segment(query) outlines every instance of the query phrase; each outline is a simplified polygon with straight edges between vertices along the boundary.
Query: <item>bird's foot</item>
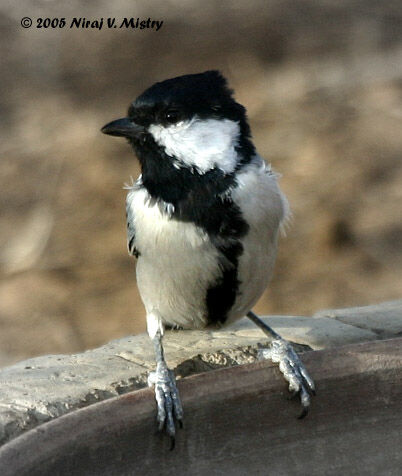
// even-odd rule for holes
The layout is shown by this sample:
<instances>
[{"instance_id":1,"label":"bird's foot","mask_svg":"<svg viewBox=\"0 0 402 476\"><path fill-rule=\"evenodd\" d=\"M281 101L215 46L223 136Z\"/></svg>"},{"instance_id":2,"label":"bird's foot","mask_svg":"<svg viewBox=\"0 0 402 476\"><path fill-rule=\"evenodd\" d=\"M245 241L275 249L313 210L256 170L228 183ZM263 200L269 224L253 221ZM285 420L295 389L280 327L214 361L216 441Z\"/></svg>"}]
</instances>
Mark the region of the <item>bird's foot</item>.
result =
<instances>
[{"instance_id":1,"label":"bird's foot","mask_svg":"<svg viewBox=\"0 0 402 476\"><path fill-rule=\"evenodd\" d=\"M174 373L172 370L168 369L166 365L158 364L156 371L150 373L148 377L148 386L154 386L156 402L157 402L157 419L159 432L160 431L164 430L171 439L171 449L174 449L176 429L176 420L180 428L182 427L183 411Z\"/></svg>"},{"instance_id":2,"label":"bird's foot","mask_svg":"<svg viewBox=\"0 0 402 476\"><path fill-rule=\"evenodd\" d=\"M300 359L289 342L281 338L279 338L272 341L269 348L260 349L259 354L259 359L268 359L275 363L279 363L279 368L285 378L289 383L289 390L293 396L299 395L301 400L302 410L299 419L304 418L308 413L311 401L311 396L315 394L315 387L314 383Z\"/></svg>"}]
</instances>

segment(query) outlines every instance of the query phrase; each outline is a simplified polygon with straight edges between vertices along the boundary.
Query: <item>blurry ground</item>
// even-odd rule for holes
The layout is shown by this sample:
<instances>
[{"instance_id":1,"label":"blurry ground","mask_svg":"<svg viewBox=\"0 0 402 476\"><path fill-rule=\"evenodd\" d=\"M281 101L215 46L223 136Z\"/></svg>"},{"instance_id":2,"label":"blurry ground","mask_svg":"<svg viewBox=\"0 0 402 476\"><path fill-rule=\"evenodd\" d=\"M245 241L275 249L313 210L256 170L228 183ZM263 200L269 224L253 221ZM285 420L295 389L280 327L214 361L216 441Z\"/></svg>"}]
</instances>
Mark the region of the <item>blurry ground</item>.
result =
<instances>
[{"instance_id":1,"label":"blurry ground","mask_svg":"<svg viewBox=\"0 0 402 476\"><path fill-rule=\"evenodd\" d=\"M307 314L320 308L362 305L402 297L402 230L402 7L400 1L351 0L291 1L180 1L134 2L128 0L81 2L39 1L3 2L0 6L0 48L1 84L0 107L1 158L0 165L0 366L37 354L78 351L145 328L143 308L135 285L134 261L126 255L123 183L139 173L135 159L125 142L99 134L101 125L124 114L130 100L155 81L182 74L216 68L222 70L236 92L237 99L247 107L257 149L283 176L281 184L289 199L295 216L287 237L282 242L273 283L256 308L261 313ZM23 16L59 18L139 17L165 20L161 31L22 29L19 22Z\"/></svg>"}]
</instances>

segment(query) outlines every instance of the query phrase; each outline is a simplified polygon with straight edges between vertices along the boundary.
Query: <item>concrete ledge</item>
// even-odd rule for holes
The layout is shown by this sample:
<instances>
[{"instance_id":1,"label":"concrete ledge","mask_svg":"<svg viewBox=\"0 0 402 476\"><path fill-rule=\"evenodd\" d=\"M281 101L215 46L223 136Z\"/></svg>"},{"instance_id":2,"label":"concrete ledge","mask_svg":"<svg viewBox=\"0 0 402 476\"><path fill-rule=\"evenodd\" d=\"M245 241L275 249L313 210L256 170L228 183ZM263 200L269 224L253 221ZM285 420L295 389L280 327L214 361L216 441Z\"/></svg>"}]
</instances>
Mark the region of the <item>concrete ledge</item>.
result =
<instances>
[{"instance_id":1,"label":"concrete ledge","mask_svg":"<svg viewBox=\"0 0 402 476\"><path fill-rule=\"evenodd\" d=\"M185 476L265 474L293 476L379 475L399 475L402 463L402 343L401 338L355 344L303 354L303 360L316 381L319 392L306 419L300 421L295 417L301 412L298 400L289 401L286 383L271 362L261 362L206 372L183 379L178 383L185 410L185 425L177 434L175 450L169 452L170 438L156 434L154 395L152 389L144 389L107 400L70 413L31 430L0 448L1 476L95 476L125 475L170 476Z\"/></svg>"},{"instance_id":2,"label":"concrete ledge","mask_svg":"<svg viewBox=\"0 0 402 476\"><path fill-rule=\"evenodd\" d=\"M4 443L27 430L71 411L114 396L145 387L148 371L154 367L153 349L146 334L119 339L97 349L74 355L53 355L34 358L0 370L0 443ZM322 311L312 317L298 316L271 316L263 318L285 338L298 344L297 350L329 348L345 344L398 336L402 329L402 300L377 305L350 309ZM215 331L168 331L165 340L165 351L169 364L179 377L230 366L255 362L258 346L266 344L268 339L246 318L230 327Z\"/></svg>"}]
</instances>

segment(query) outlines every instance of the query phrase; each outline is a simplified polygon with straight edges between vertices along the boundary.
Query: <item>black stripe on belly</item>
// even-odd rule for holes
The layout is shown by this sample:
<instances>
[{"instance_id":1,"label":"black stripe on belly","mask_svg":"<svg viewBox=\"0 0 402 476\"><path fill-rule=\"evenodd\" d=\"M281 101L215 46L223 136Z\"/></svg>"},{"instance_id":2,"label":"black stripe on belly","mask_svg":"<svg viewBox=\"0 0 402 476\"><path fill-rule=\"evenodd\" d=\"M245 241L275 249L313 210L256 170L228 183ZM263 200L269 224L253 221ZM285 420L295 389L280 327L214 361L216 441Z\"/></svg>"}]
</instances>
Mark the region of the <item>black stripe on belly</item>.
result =
<instances>
[{"instance_id":1,"label":"black stripe on belly","mask_svg":"<svg viewBox=\"0 0 402 476\"><path fill-rule=\"evenodd\" d=\"M244 250L240 239L247 234L249 227L243 217L240 209L233 201L230 194L221 197L212 194L205 188L192 191L179 209L179 219L190 221L204 230L208 235L211 241L220 253L221 257L218 264L221 270L221 277L206 290L207 320L209 324L223 324L226 320L229 312L235 301L239 286L238 275L238 260Z\"/></svg>"},{"instance_id":2,"label":"black stripe on belly","mask_svg":"<svg viewBox=\"0 0 402 476\"><path fill-rule=\"evenodd\" d=\"M243 247L239 240L227 247L217 246L218 250L223 254L222 266L223 270L221 276L215 284L207 290L206 301L208 316L208 324L223 324L226 320L229 312L235 301L240 283L238 279L238 260L243 251Z\"/></svg>"},{"instance_id":3,"label":"black stripe on belly","mask_svg":"<svg viewBox=\"0 0 402 476\"><path fill-rule=\"evenodd\" d=\"M209 220L217 225L215 229L211 228L207 229L210 239L220 253L221 257L219 264L222 271L221 275L215 283L207 290L206 297L206 302L209 324L222 324L226 321L228 314L234 303L237 295L240 283L238 279L238 268L239 258L243 252L243 246L240 239L246 235L250 227L243 218L240 208L234 203L230 197L228 197L213 205L208 212L210 216Z\"/></svg>"}]
</instances>

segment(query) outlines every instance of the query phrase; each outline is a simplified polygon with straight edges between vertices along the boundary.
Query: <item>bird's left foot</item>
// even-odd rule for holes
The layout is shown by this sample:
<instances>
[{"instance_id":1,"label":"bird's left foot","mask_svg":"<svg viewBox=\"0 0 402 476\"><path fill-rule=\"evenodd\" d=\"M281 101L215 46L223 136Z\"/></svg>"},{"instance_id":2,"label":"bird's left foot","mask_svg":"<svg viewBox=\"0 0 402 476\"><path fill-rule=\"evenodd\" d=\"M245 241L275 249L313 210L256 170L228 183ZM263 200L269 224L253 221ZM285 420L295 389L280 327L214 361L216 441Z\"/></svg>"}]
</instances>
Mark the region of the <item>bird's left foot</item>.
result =
<instances>
[{"instance_id":1,"label":"bird's left foot","mask_svg":"<svg viewBox=\"0 0 402 476\"><path fill-rule=\"evenodd\" d=\"M289 342L281 338L279 338L272 341L269 348L260 349L259 354L259 358L264 359L268 359L275 363L279 363L279 368L285 378L289 383L289 390L294 396L299 395L301 400L302 410L299 419L304 418L308 413L311 401L311 396L315 394L315 387L314 383L300 359Z\"/></svg>"},{"instance_id":2,"label":"bird's left foot","mask_svg":"<svg viewBox=\"0 0 402 476\"><path fill-rule=\"evenodd\" d=\"M174 373L172 370L168 369L166 365L158 364L155 372L150 372L148 379L148 385L154 387L157 404L157 419L159 432L160 431L164 430L171 439L171 449L174 449L176 428L175 422L177 421L180 427L182 427L183 411Z\"/></svg>"}]
</instances>

